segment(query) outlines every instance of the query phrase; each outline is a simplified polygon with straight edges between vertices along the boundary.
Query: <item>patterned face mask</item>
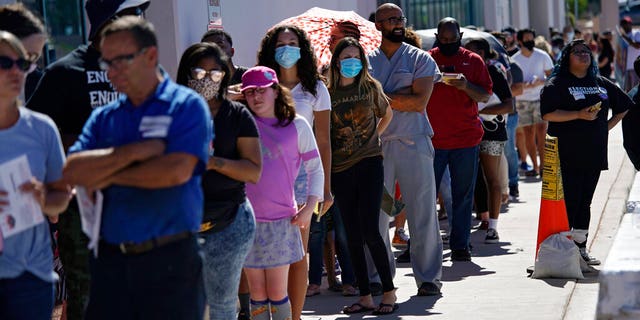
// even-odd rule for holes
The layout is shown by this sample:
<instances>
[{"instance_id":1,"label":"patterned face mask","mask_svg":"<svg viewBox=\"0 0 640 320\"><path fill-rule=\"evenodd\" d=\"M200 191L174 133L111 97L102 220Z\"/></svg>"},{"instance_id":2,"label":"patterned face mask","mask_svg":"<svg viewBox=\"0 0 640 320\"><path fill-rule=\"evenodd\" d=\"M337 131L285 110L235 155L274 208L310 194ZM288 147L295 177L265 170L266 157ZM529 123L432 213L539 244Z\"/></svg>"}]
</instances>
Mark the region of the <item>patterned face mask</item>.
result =
<instances>
[{"instance_id":1,"label":"patterned face mask","mask_svg":"<svg viewBox=\"0 0 640 320\"><path fill-rule=\"evenodd\" d=\"M206 77L200 80L192 79L188 80L188 86L200 94L207 101L211 100L218 97L218 95L220 88L221 81L213 81L210 77Z\"/></svg>"}]
</instances>

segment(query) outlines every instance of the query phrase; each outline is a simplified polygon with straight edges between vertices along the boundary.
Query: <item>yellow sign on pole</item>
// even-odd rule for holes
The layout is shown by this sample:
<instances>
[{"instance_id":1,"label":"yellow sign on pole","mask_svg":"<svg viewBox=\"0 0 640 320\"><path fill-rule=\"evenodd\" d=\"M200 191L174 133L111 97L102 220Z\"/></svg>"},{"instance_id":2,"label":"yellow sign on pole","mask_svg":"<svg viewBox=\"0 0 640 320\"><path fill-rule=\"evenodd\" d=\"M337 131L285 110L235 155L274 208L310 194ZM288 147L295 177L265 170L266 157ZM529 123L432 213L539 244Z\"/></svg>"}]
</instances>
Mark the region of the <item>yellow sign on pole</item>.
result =
<instances>
[{"instance_id":1,"label":"yellow sign on pole","mask_svg":"<svg viewBox=\"0 0 640 320\"><path fill-rule=\"evenodd\" d=\"M544 160L542 176L542 199L549 200L559 200L564 199L560 164L560 159L558 151L558 142L557 137L546 135L545 140L545 147Z\"/></svg>"}]
</instances>

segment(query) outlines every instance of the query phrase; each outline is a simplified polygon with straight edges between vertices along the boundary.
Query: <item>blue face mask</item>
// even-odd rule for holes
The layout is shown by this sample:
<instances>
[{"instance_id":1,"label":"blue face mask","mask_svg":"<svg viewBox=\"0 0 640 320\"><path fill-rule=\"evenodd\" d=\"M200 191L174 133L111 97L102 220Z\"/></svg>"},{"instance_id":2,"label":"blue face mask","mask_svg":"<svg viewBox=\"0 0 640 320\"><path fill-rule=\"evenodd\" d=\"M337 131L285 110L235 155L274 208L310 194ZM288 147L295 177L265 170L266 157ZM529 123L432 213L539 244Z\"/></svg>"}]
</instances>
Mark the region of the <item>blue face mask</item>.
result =
<instances>
[{"instance_id":1,"label":"blue face mask","mask_svg":"<svg viewBox=\"0 0 640 320\"><path fill-rule=\"evenodd\" d=\"M361 62L360 59L356 58L348 58L340 61L340 72L343 77L348 78L353 78L357 76L359 74L363 67Z\"/></svg>"},{"instance_id":2,"label":"blue face mask","mask_svg":"<svg viewBox=\"0 0 640 320\"><path fill-rule=\"evenodd\" d=\"M300 58L300 47L294 47L290 46L286 46L278 47L275 51L275 59L278 64L282 67L287 69L295 65Z\"/></svg>"}]
</instances>

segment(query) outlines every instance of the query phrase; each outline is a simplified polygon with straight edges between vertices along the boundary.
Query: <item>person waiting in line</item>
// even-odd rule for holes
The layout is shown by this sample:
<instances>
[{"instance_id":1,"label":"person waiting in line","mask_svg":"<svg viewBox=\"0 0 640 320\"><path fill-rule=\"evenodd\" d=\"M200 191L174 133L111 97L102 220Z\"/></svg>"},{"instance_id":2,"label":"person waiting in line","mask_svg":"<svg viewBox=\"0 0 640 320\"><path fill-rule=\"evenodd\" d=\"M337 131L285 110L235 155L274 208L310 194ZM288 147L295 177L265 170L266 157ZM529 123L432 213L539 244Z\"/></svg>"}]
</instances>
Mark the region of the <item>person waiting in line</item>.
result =
<instances>
[{"instance_id":1,"label":"person waiting in line","mask_svg":"<svg viewBox=\"0 0 640 320\"><path fill-rule=\"evenodd\" d=\"M483 119L482 124L484 132L479 148L481 168L483 171L487 186L489 215L487 232L485 238L485 243L498 243L500 239L497 230L498 220L500 212L501 198L500 164L505 143L507 139L507 133L504 115L512 112L514 108L511 92L504 69L495 59L498 55L490 47L489 43L484 38L475 38L470 40L465 44L465 48L479 55L485 60L493 85L492 90L499 98L501 103L485 107L478 112L482 115L492 115L491 119Z\"/></svg>"},{"instance_id":2,"label":"person waiting in line","mask_svg":"<svg viewBox=\"0 0 640 320\"><path fill-rule=\"evenodd\" d=\"M438 23L437 34L438 46L429 51L443 72L454 73L453 77L443 79L443 81L434 85L433 94L427 106L427 114L434 128L433 140L435 151L434 162L436 185L438 186L447 165L450 171L453 202L449 244L452 251L451 257L453 261L471 261L470 242L470 235L473 189L477 173L479 145L482 139L483 132L477 106L477 102L487 102L491 94L492 82L484 61L481 57L461 46L461 34L459 23L454 18L446 17Z\"/></svg>"},{"instance_id":3,"label":"person waiting in line","mask_svg":"<svg viewBox=\"0 0 640 320\"><path fill-rule=\"evenodd\" d=\"M46 30L42 21L21 3L0 6L0 30L8 31L18 37L27 51L27 59L35 65L41 57L43 49L48 37ZM24 91L24 97L23 101L28 101L42 75L42 71L35 67L35 69L27 74Z\"/></svg>"},{"instance_id":4,"label":"person waiting in line","mask_svg":"<svg viewBox=\"0 0 640 320\"><path fill-rule=\"evenodd\" d=\"M384 242L378 230L378 225L384 180L384 174L379 136L387 127L393 115L388 100L379 82L368 73L368 64L364 50L356 39L348 37L339 42L331 59L329 75L329 90L333 106L331 116L332 162L332 185L341 214L348 230L347 237L351 256L360 288L360 297L357 303L343 309L344 314L358 313L373 309L375 314L391 314L397 309L395 289ZM380 275L384 292L381 303L376 309L370 291L364 243L366 245Z\"/></svg>"},{"instance_id":5,"label":"person waiting in line","mask_svg":"<svg viewBox=\"0 0 640 320\"><path fill-rule=\"evenodd\" d=\"M330 188L331 150L329 137L330 99L328 91L317 70L316 58L307 35L301 28L291 25L283 25L270 30L262 40L258 56L258 65L265 66L275 70L282 85L290 90L295 104L296 113L304 118L313 127L324 171L324 196L322 204L323 211L328 210L333 203L333 198ZM289 294L291 301L293 319L300 319L306 295L308 278L308 259L303 259L293 264L289 271ZM297 176L296 189L296 201L299 206L304 206L308 192L305 174L302 170ZM309 228L301 230L304 247L306 253L309 237Z\"/></svg>"},{"instance_id":6,"label":"person waiting in line","mask_svg":"<svg viewBox=\"0 0 640 320\"><path fill-rule=\"evenodd\" d=\"M257 66L248 70L242 77L242 91L258 126L262 151L263 173L257 184L247 184L247 195L255 209L257 223L255 239L243 267L248 278L251 294L251 318L257 320L266 319L281 320L292 319L292 311L287 292L289 266L305 257L300 230L308 230L314 208L322 198L323 190L323 171L318 150L311 128L304 118L296 115L293 100L288 89L280 84L275 71L267 67ZM295 181L300 168L305 171L308 190L304 204L298 208L294 196Z\"/></svg>"},{"instance_id":7,"label":"person waiting in line","mask_svg":"<svg viewBox=\"0 0 640 320\"><path fill-rule=\"evenodd\" d=\"M346 234L344 224L336 206L332 206L318 219L312 219L311 224L308 248L309 254L309 283L306 294L307 298L319 294L322 275L322 266L324 262L329 290L333 291L342 292L343 296L354 296L358 293L355 287L355 279L347 245ZM346 37L360 38L360 31L357 25L350 21L340 21L333 26L330 33L329 50L333 52L338 42ZM321 73L325 79L328 77L329 65L321 66ZM340 270L341 282L337 278L335 266L339 266Z\"/></svg>"},{"instance_id":8,"label":"person waiting in line","mask_svg":"<svg viewBox=\"0 0 640 320\"><path fill-rule=\"evenodd\" d=\"M64 157L60 136L53 121L47 116L24 108L18 98L23 88L27 72L33 67L26 50L16 36L6 31L0 31L0 164L25 155L33 178L19 187L21 192L25 192L35 199L37 213L50 217L55 217L65 210L71 197L71 190L62 180L62 172ZM0 319L14 320L21 319L51 319L54 301L54 285L57 277L53 271L53 257L48 223L43 219L39 223L11 236L0 232L0 283ZM1 186L0 191L0 212L6 215L20 214L20 212L7 211L14 197L8 198L7 186Z\"/></svg>"},{"instance_id":9,"label":"person waiting in line","mask_svg":"<svg viewBox=\"0 0 640 320\"><path fill-rule=\"evenodd\" d=\"M592 199L602 170L608 169L607 153L608 141L608 133L625 115L633 103L626 93L605 77L598 75L597 62L590 49L583 40L575 40L568 44L563 51L561 60L554 70L541 92L541 113L544 120L549 121L548 134L558 139L558 148L566 208L573 241L578 247L582 258L590 265L600 264L599 260L591 256L587 250L588 232L591 214L590 208ZM607 118L611 109L612 114L611 118Z\"/></svg>"},{"instance_id":10,"label":"person waiting in line","mask_svg":"<svg viewBox=\"0 0 640 320\"><path fill-rule=\"evenodd\" d=\"M245 195L245 183L256 183L260 178L262 163L257 127L251 114L242 103L229 101L225 97L231 74L229 57L216 44L204 43L197 43L186 49L180 61L177 76L177 83L192 88L202 96L207 102L214 121L214 141L202 180L204 195L204 210L200 236L205 241L202 245L205 256L203 272L209 310L209 319L234 319L236 314L236 301L242 266L253 242L255 230L255 220L252 207Z\"/></svg>"},{"instance_id":11,"label":"person waiting in line","mask_svg":"<svg viewBox=\"0 0 640 320\"><path fill-rule=\"evenodd\" d=\"M516 104L518 115L518 127L523 129L524 137L524 142L522 151L519 147L521 162L526 169L527 154L531 159L533 168L525 173L528 177L537 177L544 161L544 140L547 128L547 124L540 116L540 99L539 94L547 76L551 73L553 67L553 63L549 55L545 52L535 47L535 40L536 34L534 29L520 29L517 34L517 39L520 45L520 51L511 57L521 66L523 73L523 78L525 83L523 94L518 96Z\"/></svg>"}]
</instances>

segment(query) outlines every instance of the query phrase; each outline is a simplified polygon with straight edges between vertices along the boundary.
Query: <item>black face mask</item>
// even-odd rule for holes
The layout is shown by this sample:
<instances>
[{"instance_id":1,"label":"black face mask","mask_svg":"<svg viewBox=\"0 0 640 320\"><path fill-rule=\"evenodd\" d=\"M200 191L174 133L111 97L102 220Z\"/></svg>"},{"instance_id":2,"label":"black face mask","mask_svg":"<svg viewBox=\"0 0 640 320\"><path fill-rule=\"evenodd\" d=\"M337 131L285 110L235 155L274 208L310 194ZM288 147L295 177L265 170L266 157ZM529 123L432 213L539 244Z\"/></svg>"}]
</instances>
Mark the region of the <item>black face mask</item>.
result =
<instances>
[{"instance_id":1,"label":"black face mask","mask_svg":"<svg viewBox=\"0 0 640 320\"><path fill-rule=\"evenodd\" d=\"M532 40L528 40L530 41L525 41L523 42L523 46L529 50L529 51L533 51L534 45L535 47L535 42Z\"/></svg>"},{"instance_id":2,"label":"black face mask","mask_svg":"<svg viewBox=\"0 0 640 320\"><path fill-rule=\"evenodd\" d=\"M458 51L461 45L461 41L459 40L456 42L445 44L440 43L439 42L438 47L439 48L441 53L446 56L451 56L455 55Z\"/></svg>"}]
</instances>

